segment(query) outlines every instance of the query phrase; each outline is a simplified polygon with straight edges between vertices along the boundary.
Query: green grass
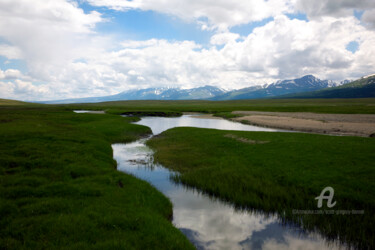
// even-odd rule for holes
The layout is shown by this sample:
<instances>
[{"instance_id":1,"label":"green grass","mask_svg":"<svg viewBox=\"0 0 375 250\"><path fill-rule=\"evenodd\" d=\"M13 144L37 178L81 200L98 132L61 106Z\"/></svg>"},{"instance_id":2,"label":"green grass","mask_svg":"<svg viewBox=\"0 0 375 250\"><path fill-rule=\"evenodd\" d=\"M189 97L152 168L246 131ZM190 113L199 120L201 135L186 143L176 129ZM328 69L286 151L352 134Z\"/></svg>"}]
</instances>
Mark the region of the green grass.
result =
<instances>
[{"instance_id":1,"label":"green grass","mask_svg":"<svg viewBox=\"0 0 375 250\"><path fill-rule=\"evenodd\" d=\"M356 99L275 99L221 101L205 101L201 100L191 101L123 101L87 104L78 104L60 105L68 110L79 109L106 110L110 113L119 114L126 112L132 112L143 111L150 112L154 111L171 112L197 112L208 113L229 112L238 110L249 111L302 112L328 113L367 114L375 114L375 98Z\"/></svg>"},{"instance_id":2,"label":"green grass","mask_svg":"<svg viewBox=\"0 0 375 250\"><path fill-rule=\"evenodd\" d=\"M11 100L0 99L0 105L24 105L43 108L50 107L52 108L57 107L62 108L68 111L76 109L103 110L111 114L121 114L129 112L143 112L151 114L154 112L163 112L165 116L173 116L178 115L182 112L222 113L227 113L233 111L258 111L281 112L303 112L326 113L361 114L375 114L375 98L356 98L352 99L346 98L340 99L268 99L246 100L218 101L193 100L175 101L141 100L143 101L118 101L97 103L75 104L47 105L20 102Z\"/></svg>"},{"instance_id":3,"label":"green grass","mask_svg":"<svg viewBox=\"0 0 375 250\"><path fill-rule=\"evenodd\" d=\"M148 145L155 149L154 159L169 168L179 171L181 175L174 178L178 181L235 204L240 208L260 210L272 213L277 212L282 218L294 223L303 224L304 229L311 230L317 229L329 238L341 237L340 239L361 248L367 247L374 248L375 244L374 216L375 206L375 138L344 137L294 133L279 133L226 131L192 128L175 128L164 132L149 141ZM337 203L333 210L364 210L364 215L320 215L296 216L292 214L292 209L305 210L317 210L317 203L315 199L326 186L332 186L335 191L334 199Z\"/></svg>"},{"instance_id":4,"label":"green grass","mask_svg":"<svg viewBox=\"0 0 375 250\"><path fill-rule=\"evenodd\" d=\"M27 104L27 103L19 101L6 99L1 99L0 97L0 106L8 106L23 105Z\"/></svg>"},{"instance_id":5,"label":"green grass","mask_svg":"<svg viewBox=\"0 0 375 250\"><path fill-rule=\"evenodd\" d=\"M32 104L0 99L0 249L60 249L167 248L185 249L193 247L186 239L169 221L172 211L172 206L169 200L148 184L133 177L116 171L110 143L132 141L150 132L148 128L131 124L137 117L122 118L120 114L176 116L184 112L196 112L211 113L229 118L233 117L232 110L333 113L354 113L375 114L375 98L364 99L264 100L214 101L129 101L86 104L50 105ZM357 204L366 209L365 220L357 224L353 222L333 220L334 227L328 230L321 219L304 218L305 226L310 228L316 225L328 235L336 236L337 232L352 241L373 242L374 231L368 227L375 221L369 217L373 208L374 173L364 165L373 166L374 158L367 152L375 148L364 138L356 138L357 144L348 139L342 138L341 150L332 149L337 146L333 141L330 150L340 155L330 158L336 170L328 174L330 184L316 182L315 178L323 175L322 165L314 172L311 163L318 163L315 157L320 154L324 155L316 138L309 135L292 135L305 136L302 141L272 134L271 143L255 145L259 151L250 151L234 139L203 130L192 130L187 133L183 129L168 131L164 136L150 143L159 143L176 139L171 145L165 146L170 158L161 156L162 150L156 155L168 166L173 166L184 172L180 180L244 207L249 206L273 212L296 204L295 209L299 208L292 197L315 197L325 185L332 185L338 191L347 180L351 188L338 196L352 198L358 193ZM105 110L109 115L73 114L72 109ZM338 161L344 166L349 166L348 170L341 171L335 161L343 156L345 160ZM285 161L291 162L291 170L284 174L283 169ZM314 200L306 204L300 199L295 200L304 204L303 209L315 205ZM298 173L297 162L308 169L301 171L307 175ZM268 134L258 133L258 139L267 140ZM281 153L288 150L289 154L285 160ZM283 151L276 151L275 140ZM335 187L334 179L338 179L341 184ZM359 234L351 234L361 225L365 225L358 229ZM371 204L362 202L367 197ZM357 158L362 149L362 156Z\"/></svg>"},{"instance_id":6,"label":"green grass","mask_svg":"<svg viewBox=\"0 0 375 250\"><path fill-rule=\"evenodd\" d=\"M128 123L138 118L125 118L113 115L77 114L51 106L36 108L32 105L22 106L0 106L0 249L172 249L180 249L193 248L191 244L178 229L171 224L172 206L169 200L149 184L134 177L117 171L115 162L112 157L111 142L129 142L151 132L149 128Z\"/></svg>"}]
</instances>

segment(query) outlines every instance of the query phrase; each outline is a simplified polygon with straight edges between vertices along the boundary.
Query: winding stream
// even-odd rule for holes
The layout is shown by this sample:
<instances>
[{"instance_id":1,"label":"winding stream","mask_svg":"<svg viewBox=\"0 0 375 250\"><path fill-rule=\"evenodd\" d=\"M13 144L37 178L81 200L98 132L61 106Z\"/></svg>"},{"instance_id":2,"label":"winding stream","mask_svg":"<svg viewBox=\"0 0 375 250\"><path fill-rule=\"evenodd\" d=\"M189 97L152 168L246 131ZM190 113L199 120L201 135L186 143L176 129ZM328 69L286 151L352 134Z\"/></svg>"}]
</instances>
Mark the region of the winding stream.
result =
<instances>
[{"instance_id":1,"label":"winding stream","mask_svg":"<svg viewBox=\"0 0 375 250\"><path fill-rule=\"evenodd\" d=\"M133 175L150 183L170 199L173 204L173 224L182 231L191 242L199 249L334 249L339 247L334 244L326 241L319 235L305 233L299 228L282 225L276 216L269 216L260 212L238 211L231 205L187 187L175 183L170 179L171 171L159 164L153 164L153 151L144 144L149 138L126 144L112 144L114 157L118 164L118 170ZM146 117L135 123L150 127L155 135L171 128L184 126L230 130L255 131L281 131L273 129L264 128L232 122L222 119L215 119L199 118L193 115L185 115L177 118Z\"/></svg>"}]
</instances>

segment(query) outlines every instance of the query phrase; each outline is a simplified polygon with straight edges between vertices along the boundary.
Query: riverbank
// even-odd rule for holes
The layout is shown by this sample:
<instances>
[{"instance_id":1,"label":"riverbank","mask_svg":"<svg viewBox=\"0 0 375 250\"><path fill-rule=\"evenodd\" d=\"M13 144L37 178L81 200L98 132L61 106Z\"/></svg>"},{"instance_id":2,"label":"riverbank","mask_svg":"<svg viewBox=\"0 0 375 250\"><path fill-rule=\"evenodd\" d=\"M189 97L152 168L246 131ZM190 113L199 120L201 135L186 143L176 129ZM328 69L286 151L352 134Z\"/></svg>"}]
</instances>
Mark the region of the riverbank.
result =
<instances>
[{"instance_id":1,"label":"riverbank","mask_svg":"<svg viewBox=\"0 0 375 250\"><path fill-rule=\"evenodd\" d=\"M368 137L373 134L375 134L375 114L325 114L302 112L271 112L249 111L233 111L232 114L239 117L231 118L232 120L254 125L290 130L323 134L342 135L347 135Z\"/></svg>"},{"instance_id":2,"label":"riverbank","mask_svg":"<svg viewBox=\"0 0 375 250\"><path fill-rule=\"evenodd\" d=\"M97 115L89 114L77 114L70 110L66 111L61 108L48 106L41 107L21 106L0 106L0 249L7 249L190 249L194 248L181 232L173 226L170 220L172 216L172 204L168 199L148 183L116 170L116 163L113 158L111 144L117 142L131 142L151 133L150 129L144 126L130 124L139 118L104 114Z\"/></svg>"}]
</instances>

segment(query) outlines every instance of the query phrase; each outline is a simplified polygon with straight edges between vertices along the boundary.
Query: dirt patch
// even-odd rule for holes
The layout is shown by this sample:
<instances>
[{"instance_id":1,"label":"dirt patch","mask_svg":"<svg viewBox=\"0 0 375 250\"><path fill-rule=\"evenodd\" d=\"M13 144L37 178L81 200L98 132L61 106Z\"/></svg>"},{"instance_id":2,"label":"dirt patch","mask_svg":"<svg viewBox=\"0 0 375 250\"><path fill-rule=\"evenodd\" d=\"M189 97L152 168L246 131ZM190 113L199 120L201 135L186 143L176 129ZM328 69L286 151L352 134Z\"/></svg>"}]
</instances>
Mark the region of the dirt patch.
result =
<instances>
[{"instance_id":1,"label":"dirt patch","mask_svg":"<svg viewBox=\"0 0 375 250\"><path fill-rule=\"evenodd\" d=\"M228 134L224 135L224 137L231 138L237 140L237 141L249 144L262 144L269 143L269 141L262 141L252 140L247 138L239 137L235 135L231 134Z\"/></svg>"},{"instance_id":2,"label":"dirt patch","mask_svg":"<svg viewBox=\"0 0 375 250\"><path fill-rule=\"evenodd\" d=\"M105 111L91 111L89 112L86 113L95 114L105 114Z\"/></svg>"},{"instance_id":3,"label":"dirt patch","mask_svg":"<svg viewBox=\"0 0 375 250\"><path fill-rule=\"evenodd\" d=\"M224 118L215 116L212 114L200 114L194 113L196 114L192 114L191 117L195 118L204 119L218 119L222 120Z\"/></svg>"},{"instance_id":4,"label":"dirt patch","mask_svg":"<svg viewBox=\"0 0 375 250\"><path fill-rule=\"evenodd\" d=\"M374 133L375 133L375 115L371 114L325 114L293 112L268 112L246 111L234 111L233 114L243 115L243 117L233 118L232 120L260 126L264 126L283 129L307 132L320 133L325 134L346 135L363 136L367 137Z\"/></svg>"},{"instance_id":5,"label":"dirt patch","mask_svg":"<svg viewBox=\"0 0 375 250\"><path fill-rule=\"evenodd\" d=\"M74 110L74 112L80 114L80 113L95 114L105 114L105 111L101 111L87 110Z\"/></svg>"}]
</instances>

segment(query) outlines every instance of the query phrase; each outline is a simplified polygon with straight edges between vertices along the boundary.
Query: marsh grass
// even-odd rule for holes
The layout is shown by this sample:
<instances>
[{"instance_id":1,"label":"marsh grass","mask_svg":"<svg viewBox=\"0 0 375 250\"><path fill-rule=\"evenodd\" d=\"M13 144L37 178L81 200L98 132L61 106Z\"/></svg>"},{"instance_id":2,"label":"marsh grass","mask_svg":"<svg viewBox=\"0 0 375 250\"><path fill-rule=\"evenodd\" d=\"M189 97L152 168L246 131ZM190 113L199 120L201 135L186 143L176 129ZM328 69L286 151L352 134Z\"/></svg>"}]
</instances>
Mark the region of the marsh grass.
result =
<instances>
[{"instance_id":1,"label":"marsh grass","mask_svg":"<svg viewBox=\"0 0 375 250\"><path fill-rule=\"evenodd\" d=\"M85 104L78 104L58 105L64 107L68 110L77 109L84 109L105 110L110 113L117 114L121 114L127 112L137 112L142 111L151 112L155 111L162 112L190 112L213 113L225 112L228 116L231 111L245 110L243 111L298 112L333 113L356 114L375 114L375 98L359 98L355 99L269 99L247 100L223 101L207 101L203 100L181 101L158 101L154 100L136 101L121 101Z\"/></svg>"},{"instance_id":2,"label":"marsh grass","mask_svg":"<svg viewBox=\"0 0 375 250\"><path fill-rule=\"evenodd\" d=\"M116 164L112 157L111 142L131 142L151 132L148 128L128 123L137 120L139 115L177 116L184 112L211 113L232 119L234 110L296 112L375 114L374 98L360 99L316 99L310 100L286 99L223 101L125 101L87 104L43 105L0 99L0 249L7 249L178 249L193 248L180 231L171 225L172 206L169 200L148 184L131 176L115 171ZM229 132L233 136L225 137L228 131L223 132L211 130L182 128L168 131L151 141L150 145L158 149L156 158L167 166L184 173L177 180L245 209L257 209L271 213L278 212L286 221L303 225L308 230L318 229L328 237L335 238L339 235L342 240L364 247L369 246L374 248L374 161L374 138L328 137L316 135L238 132ZM327 184L335 188L338 209L363 209L366 214L355 216L312 216L296 217L291 214L291 209L316 209L315 198ZM73 109L104 110L108 115L74 114ZM134 116L124 118L117 115L126 113ZM268 143L243 143L256 141Z\"/></svg>"},{"instance_id":3,"label":"marsh grass","mask_svg":"<svg viewBox=\"0 0 375 250\"><path fill-rule=\"evenodd\" d=\"M117 171L115 162L112 157L111 143L132 141L151 132L149 128L128 123L138 118L128 118L112 115L78 114L52 106L43 107L25 106L0 106L0 249L178 249L192 248L192 246L179 230L171 225L172 205L169 200L149 184L134 177Z\"/></svg>"},{"instance_id":4,"label":"marsh grass","mask_svg":"<svg viewBox=\"0 0 375 250\"><path fill-rule=\"evenodd\" d=\"M250 132L226 131L192 128L175 128L164 132L146 143L156 151L154 160L182 174L174 176L175 180L231 203L242 209L261 210L271 213L276 212L285 222L301 225L304 229L312 231L317 230L330 239L338 239L357 248L375 248L374 218L375 204L375 140L371 138L345 137L295 133ZM294 215L292 210L318 210L316 198L326 186L332 186L335 192L334 199L337 203L335 207L331 208L324 207L320 210L364 210L364 215ZM246 141L260 141L268 143L246 143ZM243 138L238 140L232 138Z\"/></svg>"}]
</instances>

